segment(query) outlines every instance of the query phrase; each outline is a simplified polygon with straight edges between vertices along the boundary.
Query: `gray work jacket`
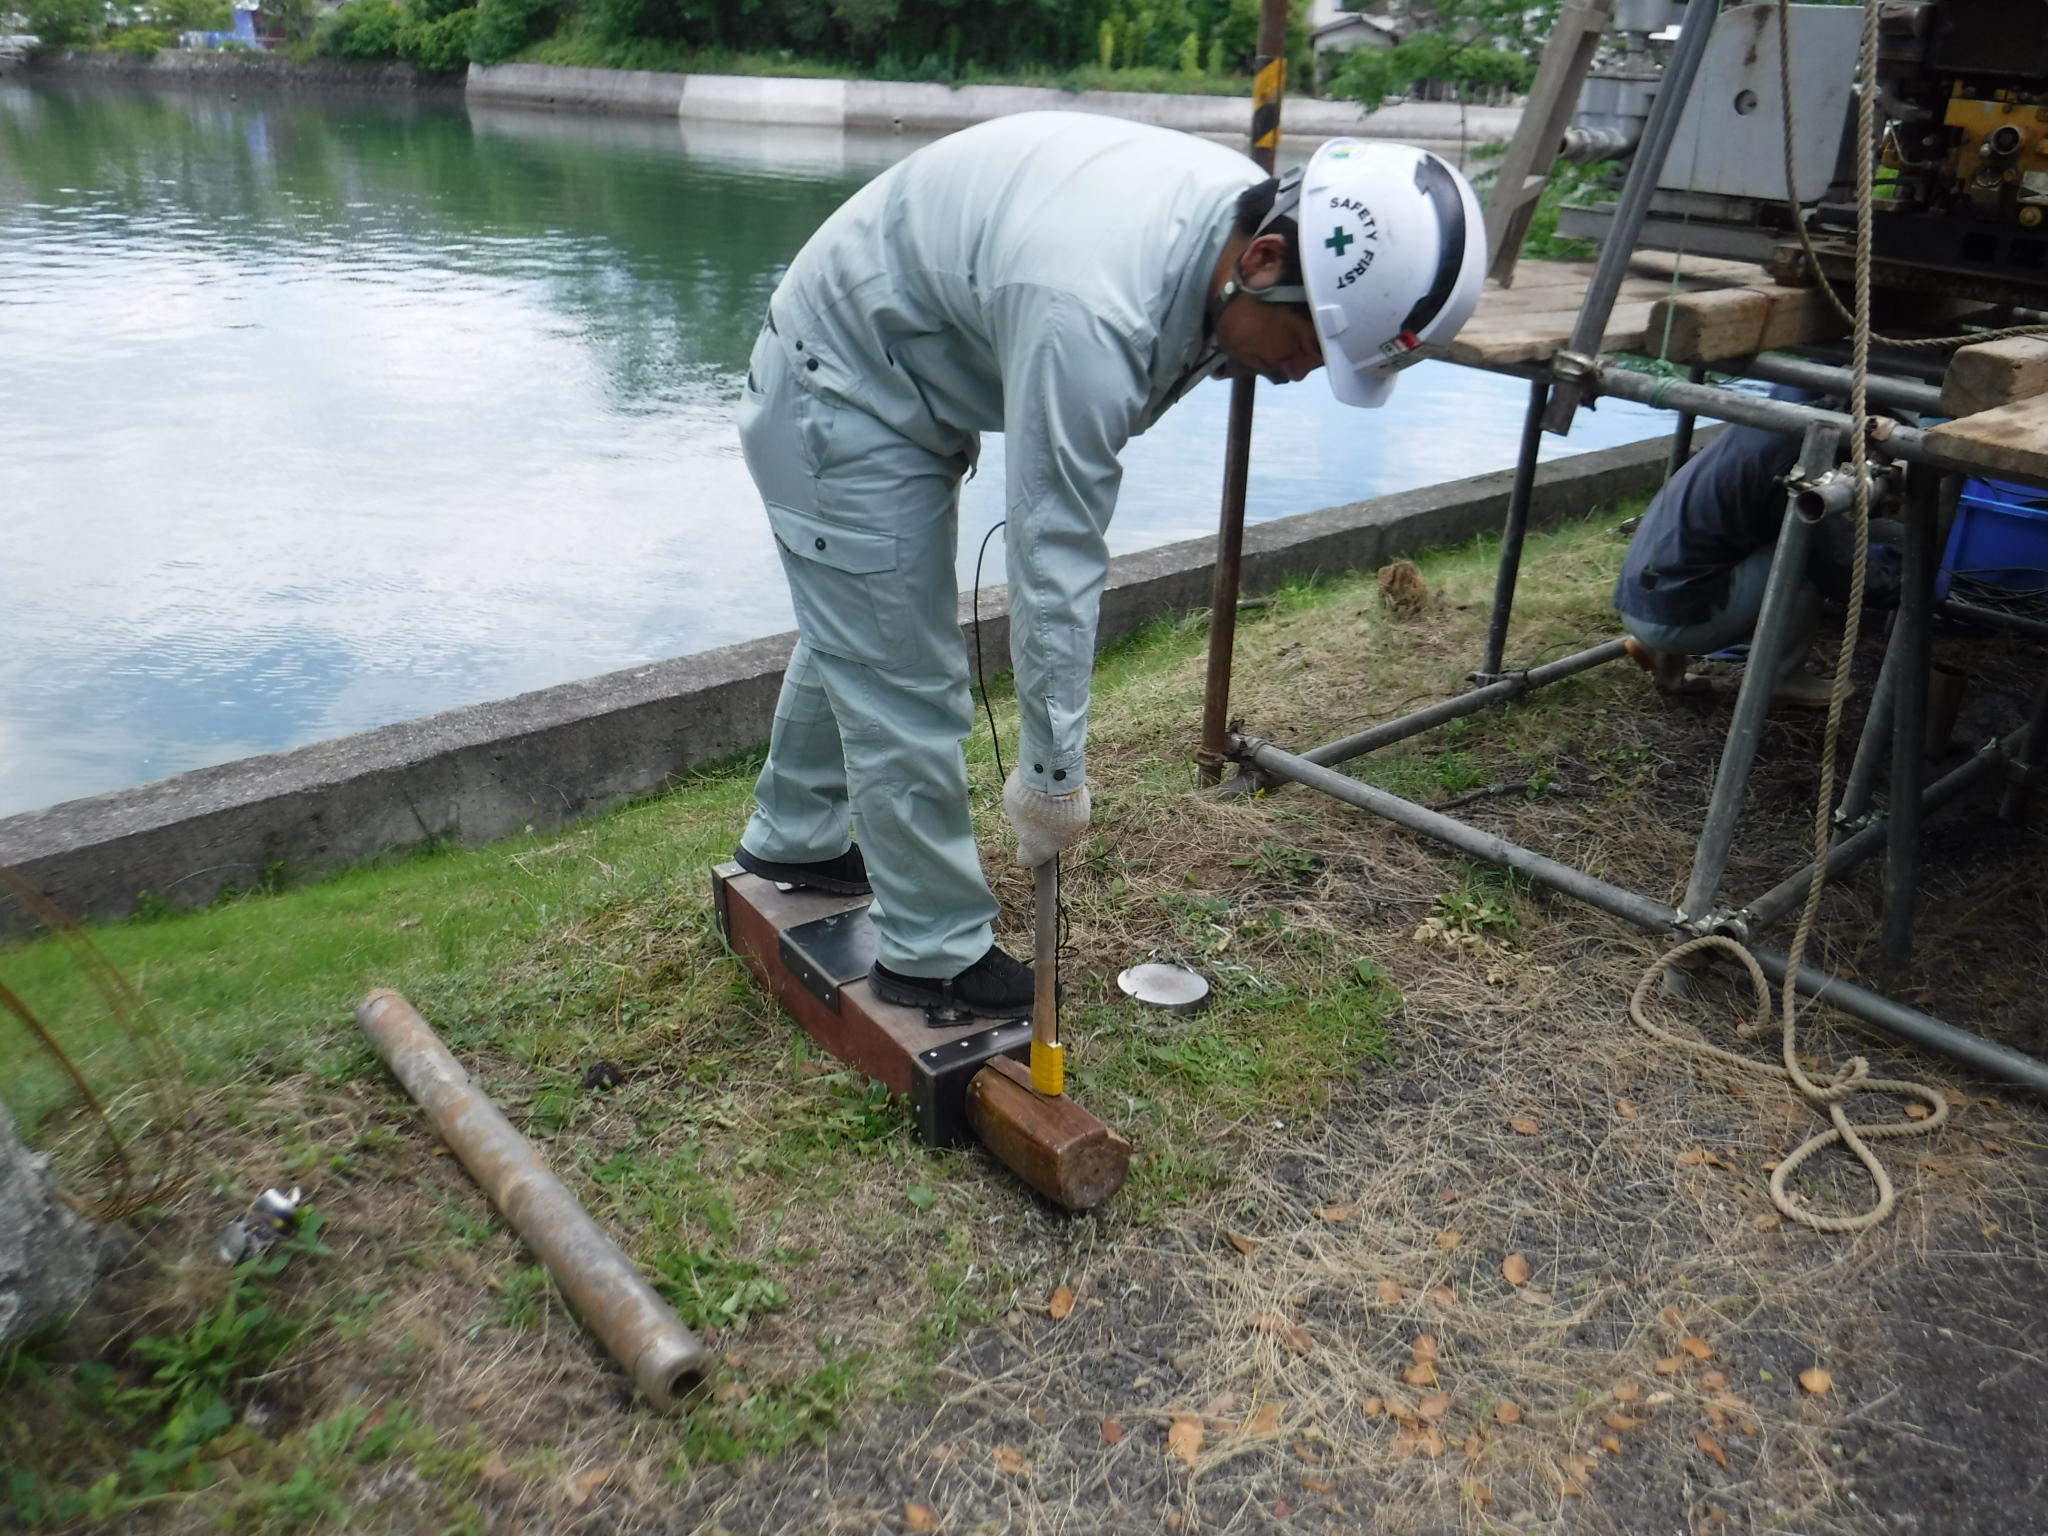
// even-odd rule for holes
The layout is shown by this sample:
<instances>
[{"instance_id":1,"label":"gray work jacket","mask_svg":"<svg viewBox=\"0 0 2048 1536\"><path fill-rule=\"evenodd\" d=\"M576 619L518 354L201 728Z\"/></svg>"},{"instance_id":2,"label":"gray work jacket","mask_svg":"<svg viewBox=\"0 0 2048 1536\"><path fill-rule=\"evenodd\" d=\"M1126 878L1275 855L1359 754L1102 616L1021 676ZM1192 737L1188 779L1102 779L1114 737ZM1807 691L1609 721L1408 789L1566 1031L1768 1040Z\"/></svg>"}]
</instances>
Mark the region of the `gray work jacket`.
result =
<instances>
[{"instance_id":1,"label":"gray work jacket","mask_svg":"<svg viewBox=\"0 0 2048 1536\"><path fill-rule=\"evenodd\" d=\"M1210 276L1229 236L1237 197L1264 176L1243 154L1179 132L1094 115L1046 112L1019 114L969 128L916 152L864 187L831 216L800 252L770 301L774 328L803 387L860 407L935 454L974 458L982 431L1005 433L1008 578L1023 776L1033 787L1064 794L1082 783L1097 616L1108 556L1105 538L1121 480L1120 451L1218 362L1204 323Z\"/></svg>"}]
</instances>

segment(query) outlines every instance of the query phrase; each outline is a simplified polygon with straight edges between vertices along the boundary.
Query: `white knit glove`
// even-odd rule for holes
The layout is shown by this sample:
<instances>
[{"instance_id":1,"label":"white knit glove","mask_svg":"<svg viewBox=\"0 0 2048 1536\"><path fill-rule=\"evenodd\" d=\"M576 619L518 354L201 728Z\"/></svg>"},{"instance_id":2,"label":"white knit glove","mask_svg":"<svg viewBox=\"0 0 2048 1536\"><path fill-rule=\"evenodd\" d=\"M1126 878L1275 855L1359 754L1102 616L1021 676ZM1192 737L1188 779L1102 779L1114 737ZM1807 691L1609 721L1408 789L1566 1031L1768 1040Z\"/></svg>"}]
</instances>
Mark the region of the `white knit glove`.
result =
<instances>
[{"instance_id":1,"label":"white knit glove","mask_svg":"<svg viewBox=\"0 0 2048 1536\"><path fill-rule=\"evenodd\" d=\"M1018 839L1017 864L1026 868L1036 868L1078 842L1085 835L1091 816L1091 801L1087 786L1063 795L1053 795L1026 785L1014 769L1004 787L1004 807Z\"/></svg>"}]
</instances>

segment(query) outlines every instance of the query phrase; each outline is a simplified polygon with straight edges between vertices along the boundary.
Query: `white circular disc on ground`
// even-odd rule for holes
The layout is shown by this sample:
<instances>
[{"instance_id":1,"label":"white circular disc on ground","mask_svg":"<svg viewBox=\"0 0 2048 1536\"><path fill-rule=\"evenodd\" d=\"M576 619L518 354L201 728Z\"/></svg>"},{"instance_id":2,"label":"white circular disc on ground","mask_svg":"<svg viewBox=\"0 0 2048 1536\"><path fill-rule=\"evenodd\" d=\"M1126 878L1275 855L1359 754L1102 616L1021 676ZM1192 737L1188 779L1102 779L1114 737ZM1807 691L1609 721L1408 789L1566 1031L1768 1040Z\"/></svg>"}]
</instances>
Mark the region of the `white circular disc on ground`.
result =
<instances>
[{"instance_id":1,"label":"white circular disc on ground","mask_svg":"<svg viewBox=\"0 0 2048 1536\"><path fill-rule=\"evenodd\" d=\"M1193 1012L1207 1005L1210 994L1209 983L1194 971L1178 966L1160 963L1146 963L1125 970L1118 977L1119 988L1126 994L1144 1003L1178 1012Z\"/></svg>"}]
</instances>

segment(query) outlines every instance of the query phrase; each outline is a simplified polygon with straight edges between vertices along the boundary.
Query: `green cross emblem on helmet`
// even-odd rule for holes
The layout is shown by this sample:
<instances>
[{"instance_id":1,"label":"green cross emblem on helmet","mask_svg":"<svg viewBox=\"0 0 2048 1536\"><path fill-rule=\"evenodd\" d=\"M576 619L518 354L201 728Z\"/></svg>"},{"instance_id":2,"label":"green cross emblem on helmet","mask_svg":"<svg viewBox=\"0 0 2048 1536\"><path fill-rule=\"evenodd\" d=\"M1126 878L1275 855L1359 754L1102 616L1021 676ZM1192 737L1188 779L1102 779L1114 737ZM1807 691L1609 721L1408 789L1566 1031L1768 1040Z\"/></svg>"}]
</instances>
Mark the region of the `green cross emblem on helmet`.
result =
<instances>
[{"instance_id":1,"label":"green cross emblem on helmet","mask_svg":"<svg viewBox=\"0 0 2048 1536\"><path fill-rule=\"evenodd\" d=\"M1355 242L1355 237L1339 226L1334 229L1331 237L1323 243L1328 248L1333 250L1339 259L1343 258L1349 245Z\"/></svg>"}]
</instances>

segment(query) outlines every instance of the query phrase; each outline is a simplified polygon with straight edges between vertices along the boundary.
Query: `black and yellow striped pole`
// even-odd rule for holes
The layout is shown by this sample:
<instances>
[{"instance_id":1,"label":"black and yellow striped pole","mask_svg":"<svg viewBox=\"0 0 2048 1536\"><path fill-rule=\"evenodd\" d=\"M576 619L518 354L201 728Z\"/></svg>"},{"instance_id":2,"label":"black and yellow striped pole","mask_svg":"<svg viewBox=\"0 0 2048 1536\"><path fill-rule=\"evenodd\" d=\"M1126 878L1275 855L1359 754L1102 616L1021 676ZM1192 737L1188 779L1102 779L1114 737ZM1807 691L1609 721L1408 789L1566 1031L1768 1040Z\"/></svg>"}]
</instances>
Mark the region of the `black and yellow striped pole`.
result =
<instances>
[{"instance_id":1,"label":"black and yellow striped pole","mask_svg":"<svg viewBox=\"0 0 2048 1536\"><path fill-rule=\"evenodd\" d=\"M1229 702L1256 377L1248 371L1233 378L1201 739L1196 755L1201 783L1211 786L1220 780L1229 734ZM1248 153L1269 175L1274 171L1281 130L1281 107L1285 89L1288 0L1263 0L1254 77L1253 112Z\"/></svg>"}]
</instances>

